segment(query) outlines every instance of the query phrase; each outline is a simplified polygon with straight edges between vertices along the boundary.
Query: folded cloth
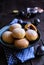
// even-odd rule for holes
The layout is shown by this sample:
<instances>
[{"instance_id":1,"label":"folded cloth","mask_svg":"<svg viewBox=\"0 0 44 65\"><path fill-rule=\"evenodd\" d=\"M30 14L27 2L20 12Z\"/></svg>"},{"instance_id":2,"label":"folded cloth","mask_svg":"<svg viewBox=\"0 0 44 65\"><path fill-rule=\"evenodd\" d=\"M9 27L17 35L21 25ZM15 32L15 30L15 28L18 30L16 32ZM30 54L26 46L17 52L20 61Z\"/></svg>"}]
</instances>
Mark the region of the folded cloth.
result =
<instances>
[{"instance_id":1,"label":"folded cloth","mask_svg":"<svg viewBox=\"0 0 44 65\"><path fill-rule=\"evenodd\" d=\"M30 47L27 48L22 50L17 53L16 56L22 63L32 58L35 58L34 51L34 47L32 47L28 48Z\"/></svg>"},{"instance_id":2,"label":"folded cloth","mask_svg":"<svg viewBox=\"0 0 44 65\"><path fill-rule=\"evenodd\" d=\"M13 65L18 63L19 60L21 63L25 62L30 59L35 58L34 51L34 47L30 47L29 49L29 47L25 49L17 51L18 50L14 50L14 51L11 49L4 47L4 50L6 57L8 65Z\"/></svg>"},{"instance_id":3,"label":"folded cloth","mask_svg":"<svg viewBox=\"0 0 44 65\"><path fill-rule=\"evenodd\" d=\"M39 55L39 56L44 55L44 50L41 50L40 46L38 45L37 44L34 48L34 46L26 48L27 49L17 50L6 47L3 47L7 61L8 65L14 65L18 63L18 61L22 63L27 61L28 60L32 59L33 58L34 58ZM42 48L44 47L42 46L41 46ZM35 48L36 46L36 50ZM41 53L42 51L42 55ZM36 53L35 54L35 52L36 52Z\"/></svg>"}]
</instances>

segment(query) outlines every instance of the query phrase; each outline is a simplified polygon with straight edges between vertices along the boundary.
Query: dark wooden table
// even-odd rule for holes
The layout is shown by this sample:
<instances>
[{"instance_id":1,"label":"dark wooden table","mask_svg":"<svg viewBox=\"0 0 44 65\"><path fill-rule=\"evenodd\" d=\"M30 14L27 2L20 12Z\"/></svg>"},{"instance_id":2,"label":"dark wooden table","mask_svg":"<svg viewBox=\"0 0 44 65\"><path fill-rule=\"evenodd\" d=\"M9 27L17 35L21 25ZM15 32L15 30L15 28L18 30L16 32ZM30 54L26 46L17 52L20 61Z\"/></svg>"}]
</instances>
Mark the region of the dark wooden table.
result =
<instances>
[{"instance_id":1,"label":"dark wooden table","mask_svg":"<svg viewBox=\"0 0 44 65\"><path fill-rule=\"evenodd\" d=\"M44 5L44 0L41 1L41 0L39 0L39 3L38 0L36 0L37 1L32 0L28 3L28 1L26 0L27 4L21 0L21 1L20 0L17 2L17 0L15 0L15 2L16 2L15 5L17 3L18 5L14 7L13 7L14 6L14 3L13 2L14 2L14 0L13 1L11 1L11 4L9 0L6 2L6 1L5 2L4 1L2 2L2 0L0 1L2 4L0 4L0 6L3 4L4 5L3 8L0 9L2 9L0 14L0 30L2 27L12 21L11 20L13 20L14 17L14 15L11 15L11 14L7 14L7 12L9 12L12 11L15 8L15 9L23 9L29 6L32 7L32 5L33 5L33 8L34 6L38 6L44 9L44 6L43 5ZM20 63L16 65L44 65L44 55L40 57L36 57L35 59L31 59L31 60L29 60L26 62L22 64L22 63ZM41 21L40 24L38 25L38 28L40 32L41 38L43 40L44 43L44 13L43 13L38 16L37 16L35 18L37 17L37 18L40 18ZM0 65L7 65L6 58L5 58L4 51L3 51L3 45L2 44L0 44ZM24 5L25 3L26 5L23 7L22 4ZM9 5L13 6L10 8L10 6ZM42 42L39 42L39 44ZM7 4L7 6L5 6ZM37 2L35 3L35 2ZM6 3L4 4L4 3ZM13 3L13 5L12 4ZM31 5L31 4L33 4ZM25 0L24 0L25 1ZM4 2L4 3L3 3ZM9 3L8 2L9 2ZM22 3L21 2L22 2ZM10 3L10 4L9 3ZM35 4L35 5L34 4ZM20 6L21 5L21 6ZM5 8L4 7L5 7ZM13 7L13 8L12 8ZM22 7L22 8L21 7ZM2 11L3 10L3 11Z\"/></svg>"}]
</instances>

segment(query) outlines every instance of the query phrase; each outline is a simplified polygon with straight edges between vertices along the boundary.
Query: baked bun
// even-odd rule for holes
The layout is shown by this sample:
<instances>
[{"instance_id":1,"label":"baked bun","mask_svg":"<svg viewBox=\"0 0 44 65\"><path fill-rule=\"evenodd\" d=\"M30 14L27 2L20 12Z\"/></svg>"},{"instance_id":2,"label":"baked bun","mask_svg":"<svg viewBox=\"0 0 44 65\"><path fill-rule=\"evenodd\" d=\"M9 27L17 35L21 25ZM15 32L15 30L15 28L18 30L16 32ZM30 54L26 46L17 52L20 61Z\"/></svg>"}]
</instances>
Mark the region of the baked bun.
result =
<instances>
[{"instance_id":1,"label":"baked bun","mask_svg":"<svg viewBox=\"0 0 44 65\"><path fill-rule=\"evenodd\" d=\"M31 29L30 29L26 31L26 37L29 41L33 41L37 39L38 37L38 33L35 31Z\"/></svg>"},{"instance_id":2,"label":"baked bun","mask_svg":"<svg viewBox=\"0 0 44 65\"><path fill-rule=\"evenodd\" d=\"M24 48L27 48L29 44L29 41L28 40L24 38L25 39L15 40L14 42L14 46L18 48L22 48L20 49Z\"/></svg>"},{"instance_id":3,"label":"baked bun","mask_svg":"<svg viewBox=\"0 0 44 65\"><path fill-rule=\"evenodd\" d=\"M13 41L12 32L8 31L7 31L3 33L2 36L3 41L9 43L13 43Z\"/></svg>"},{"instance_id":4,"label":"baked bun","mask_svg":"<svg viewBox=\"0 0 44 65\"><path fill-rule=\"evenodd\" d=\"M23 27L19 24L18 23L10 25L9 30L12 31L13 31L13 29L19 28Z\"/></svg>"},{"instance_id":5,"label":"baked bun","mask_svg":"<svg viewBox=\"0 0 44 65\"><path fill-rule=\"evenodd\" d=\"M25 27L26 30L31 29L36 31L37 33L37 29L36 26L35 26L32 24L26 24Z\"/></svg>"},{"instance_id":6,"label":"baked bun","mask_svg":"<svg viewBox=\"0 0 44 65\"><path fill-rule=\"evenodd\" d=\"M14 38L18 38L19 39L24 38L25 34L25 30L21 28L16 28L15 30L14 28L12 35Z\"/></svg>"}]
</instances>

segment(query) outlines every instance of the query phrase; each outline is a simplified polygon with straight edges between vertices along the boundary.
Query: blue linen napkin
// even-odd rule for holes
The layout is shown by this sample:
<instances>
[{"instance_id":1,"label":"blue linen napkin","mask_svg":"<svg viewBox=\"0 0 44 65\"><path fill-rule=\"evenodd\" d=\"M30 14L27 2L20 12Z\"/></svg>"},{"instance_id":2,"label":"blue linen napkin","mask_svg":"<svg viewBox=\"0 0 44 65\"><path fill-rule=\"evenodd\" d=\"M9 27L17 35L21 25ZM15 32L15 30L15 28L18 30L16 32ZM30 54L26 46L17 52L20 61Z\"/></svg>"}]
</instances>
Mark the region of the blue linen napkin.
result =
<instances>
[{"instance_id":1,"label":"blue linen napkin","mask_svg":"<svg viewBox=\"0 0 44 65\"><path fill-rule=\"evenodd\" d=\"M34 47L32 47L28 48L30 47L27 48L22 50L17 53L16 56L22 63L30 59L35 57L34 52Z\"/></svg>"},{"instance_id":2,"label":"blue linen napkin","mask_svg":"<svg viewBox=\"0 0 44 65\"><path fill-rule=\"evenodd\" d=\"M2 47L4 48L4 50L6 57L8 65L12 65L17 64L18 60L23 63L24 62L30 59L35 58L34 51L34 47L29 47L25 49L20 50L17 52L14 48L14 52L11 48L6 47ZM14 19L10 24L13 24L18 22L18 19ZM4 29L4 27L2 31L0 30L1 33ZM0 41L1 43L1 39ZM0 36L0 38L1 38L1 37Z\"/></svg>"},{"instance_id":3,"label":"blue linen napkin","mask_svg":"<svg viewBox=\"0 0 44 65\"><path fill-rule=\"evenodd\" d=\"M4 47L4 50L6 57L8 65L13 65L18 63L19 60L21 63L26 62L26 61L31 59L34 58L35 58L34 51L34 47L30 47L29 49L29 47L25 49L21 50L20 50L17 52L16 50L12 51L11 49Z\"/></svg>"}]
</instances>

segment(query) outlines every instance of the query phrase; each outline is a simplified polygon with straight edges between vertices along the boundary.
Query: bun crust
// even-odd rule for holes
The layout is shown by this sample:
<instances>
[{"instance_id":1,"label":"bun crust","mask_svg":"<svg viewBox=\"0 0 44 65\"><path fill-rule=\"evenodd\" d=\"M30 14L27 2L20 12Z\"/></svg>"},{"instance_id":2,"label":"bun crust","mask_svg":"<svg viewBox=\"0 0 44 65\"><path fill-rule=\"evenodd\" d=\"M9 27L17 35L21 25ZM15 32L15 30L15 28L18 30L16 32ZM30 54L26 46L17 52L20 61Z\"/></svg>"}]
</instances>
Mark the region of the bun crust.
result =
<instances>
[{"instance_id":1,"label":"bun crust","mask_svg":"<svg viewBox=\"0 0 44 65\"><path fill-rule=\"evenodd\" d=\"M3 41L9 43L13 43L13 41L12 32L8 31L7 31L3 33L2 37Z\"/></svg>"},{"instance_id":2,"label":"bun crust","mask_svg":"<svg viewBox=\"0 0 44 65\"><path fill-rule=\"evenodd\" d=\"M37 39L38 37L38 35L36 31L30 29L26 31L26 37L29 41L33 41Z\"/></svg>"},{"instance_id":3,"label":"bun crust","mask_svg":"<svg viewBox=\"0 0 44 65\"><path fill-rule=\"evenodd\" d=\"M19 39L24 38L25 34L25 30L20 28L16 28L15 30L14 28L12 35L14 38L18 38Z\"/></svg>"},{"instance_id":4,"label":"bun crust","mask_svg":"<svg viewBox=\"0 0 44 65\"><path fill-rule=\"evenodd\" d=\"M24 38L25 39L15 40L14 42L14 46L18 48L27 48L29 44L28 40Z\"/></svg>"},{"instance_id":5,"label":"bun crust","mask_svg":"<svg viewBox=\"0 0 44 65\"><path fill-rule=\"evenodd\" d=\"M19 24L18 23L10 25L9 30L12 31L17 28L21 28L22 26Z\"/></svg>"}]
</instances>

